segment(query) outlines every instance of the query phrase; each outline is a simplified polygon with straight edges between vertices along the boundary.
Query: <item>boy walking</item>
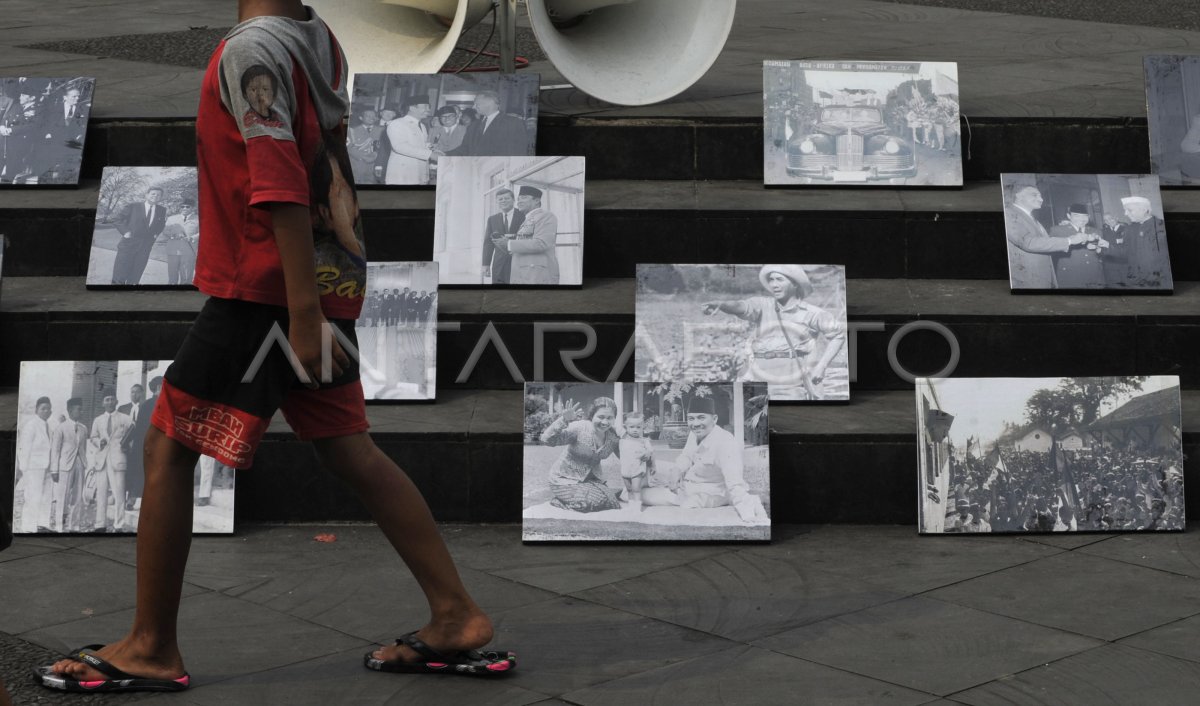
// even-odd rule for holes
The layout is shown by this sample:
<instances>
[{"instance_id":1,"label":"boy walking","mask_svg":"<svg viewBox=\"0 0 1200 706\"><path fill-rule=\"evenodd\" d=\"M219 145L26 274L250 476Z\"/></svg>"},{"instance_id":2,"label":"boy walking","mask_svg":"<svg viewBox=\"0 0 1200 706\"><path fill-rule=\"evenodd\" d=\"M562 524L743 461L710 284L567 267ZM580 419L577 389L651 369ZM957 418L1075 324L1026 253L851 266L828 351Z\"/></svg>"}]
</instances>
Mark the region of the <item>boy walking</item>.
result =
<instances>
[{"instance_id":1,"label":"boy walking","mask_svg":"<svg viewBox=\"0 0 1200 706\"><path fill-rule=\"evenodd\" d=\"M354 342L354 324L363 304L366 261L343 123L348 108L347 67L340 46L324 23L298 0L238 0L239 21L214 53L204 80L197 122L201 238L194 284L209 297L166 375L145 441L145 486L137 546L137 606L130 634L109 646L81 649L66 659L34 671L46 687L76 691L184 690L191 684L176 639L176 622L191 535L193 470L202 452L233 468L247 469L274 412L280 409L299 438L312 442L323 463L356 491L426 594L432 616L425 626L364 657L366 667L382 671L502 674L516 666L512 653L477 651L492 639L492 623L465 589L422 497L406 475L369 438L358 365L337 341ZM272 332L284 332L295 357L269 342Z\"/></svg>"}]
</instances>

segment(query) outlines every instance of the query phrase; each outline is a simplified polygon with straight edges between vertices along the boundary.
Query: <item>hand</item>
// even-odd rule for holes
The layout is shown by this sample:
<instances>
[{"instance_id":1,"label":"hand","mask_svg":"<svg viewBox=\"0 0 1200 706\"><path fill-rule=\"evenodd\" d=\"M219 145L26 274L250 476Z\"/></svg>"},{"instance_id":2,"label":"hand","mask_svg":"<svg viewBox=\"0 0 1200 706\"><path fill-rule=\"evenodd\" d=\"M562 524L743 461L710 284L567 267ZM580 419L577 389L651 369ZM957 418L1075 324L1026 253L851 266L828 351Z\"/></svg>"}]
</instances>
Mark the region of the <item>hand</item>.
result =
<instances>
[{"instance_id":1,"label":"hand","mask_svg":"<svg viewBox=\"0 0 1200 706\"><path fill-rule=\"evenodd\" d=\"M702 304L703 314L710 315L715 314L719 310L720 306L720 302L709 302Z\"/></svg>"},{"instance_id":2,"label":"hand","mask_svg":"<svg viewBox=\"0 0 1200 706\"><path fill-rule=\"evenodd\" d=\"M573 402L565 407L559 415L562 420L568 423L577 419L580 408L580 403L576 402Z\"/></svg>"},{"instance_id":3,"label":"hand","mask_svg":"<svg viewBox=\"0 0 1200 706\"><path fill-rule=\"evenodd\" d=\"M814 369L811 373L810 377L810 381L815 385L823 382L825 370L822 368L818 369Z\"/></svg>"},{"instance_id":4,"label":"hand","mask_svg":"<svg viewBox=\"0 0 1200 706\"><path fill-rule=\"evenodd\" d=\"M12 129L6 126L0 125L0 136L10 136L12 133Z\"/></svg>"},{"instance_id":5,"label":"hand","mask_svg":"<svg viewBox=\"0 0 1200 706\"><path fill-rule=\"evenodd\" d=\"M122 237L124 239L129 239L131 238L131 234L123 234Z\"/></svg>"},{"instance_id":6,"label":"hand","mask_svg":"<svg viewBox=\"0 0 1200 706\"><path fill-rule=\"evenodd\" d=\"M59 482L59 472L55 471L50 473L52 482L57 483Z\"/></svg>"},{"instance_id":7,"label":"hand","mask_svg":"<svg viewBox=\"0 0 1200 706\"><path fill-rule=\"evenodd\" d=\"M1098 249L1107 248L1111 247L1111 243L1109 241L1102 238L1099 238L1095 244Z\"/></svg>"},{"instance_id":8,"label":"hand","mask_svg":"<svg viewBox=\"0 0 1200 706\"><path fill-rule=\"evenodd\" d=\"M290 316L288 341L302 369L310 379L304 384L310 389L317 389L322 381L322 351L324 343L324 327L329 325L323 314L319 312L308 314L294 314ZM341 375L350 362L348 357L336 339L331 335L329 340L331 359L331 379Z\"/></svg>"},{"instance_id":9,"label":"hand","mask_svg":"<svg viewBox=\"0 0 1200 706\"><path fill-rule=\"evenodd\" d=\"M482 269L482 276L485 278L491 278L491 266L484 266Z\"/></svg>"},{"instance_id":10,"label":"hand","mask_svg":"<svg viewBox=\"0 0 1200 706\"><path fill-rule=\"evenodd\" d=\"M1079 245L1087 241L1087 237L1081 234L1077 234L1068 237L1068 241L1071 246Z\"/></svg>"},{"instance_id":11,"label":"hand","mask_svg":"<svg viewBox=\"0 0 1200 706\"><path fill-rule=\"evenodd\" d=\"M383 176L383 166L376 165L373 170L375 177L379 178Z\"/></svg>"}]
</instances>

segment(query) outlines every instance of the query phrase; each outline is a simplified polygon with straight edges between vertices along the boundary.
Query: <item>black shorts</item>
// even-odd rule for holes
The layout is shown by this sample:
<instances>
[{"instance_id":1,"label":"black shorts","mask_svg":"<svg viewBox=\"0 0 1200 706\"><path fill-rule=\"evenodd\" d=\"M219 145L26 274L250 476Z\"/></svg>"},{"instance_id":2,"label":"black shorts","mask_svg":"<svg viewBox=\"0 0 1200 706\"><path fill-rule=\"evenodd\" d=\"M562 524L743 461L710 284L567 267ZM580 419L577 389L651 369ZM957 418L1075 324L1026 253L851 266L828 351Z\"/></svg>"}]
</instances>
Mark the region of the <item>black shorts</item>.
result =
<instances>
[{"instance_id":1,"label":"black shorts","mask_svg":"<svg viewBox=\"0 0 1200 706\"><path fill-rule=\"evenodd\" d=\"M355 321L331 319L352 362L339 376L313 390L302 384L285 351L289 319L287 308L213 297L206 302L167 372L151 421L159 430L185 446L235 468L248 468L275 411L280 410L300 440L336 437L359 433L368 428L356 352Z\"/></svg>"}]
</instances>

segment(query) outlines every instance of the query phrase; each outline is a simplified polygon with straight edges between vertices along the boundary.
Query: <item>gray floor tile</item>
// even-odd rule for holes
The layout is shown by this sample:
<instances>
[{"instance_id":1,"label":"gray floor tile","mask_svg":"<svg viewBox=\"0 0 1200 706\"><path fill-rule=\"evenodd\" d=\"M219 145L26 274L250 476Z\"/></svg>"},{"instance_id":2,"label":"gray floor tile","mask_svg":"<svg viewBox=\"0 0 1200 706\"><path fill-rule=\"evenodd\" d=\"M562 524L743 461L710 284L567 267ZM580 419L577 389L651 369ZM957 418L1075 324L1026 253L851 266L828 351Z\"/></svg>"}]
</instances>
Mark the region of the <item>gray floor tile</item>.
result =
<instances>
[{"instance_id":1,"label":"gray floor tile","mask_svg":"<svg viewBox=\"0 0 1200 706\"><path fill-rule=\"evenodd\" d=\"M433 706L523 706L543 701L547 696L516 687L510 679L486 680L457 676L388 674L367 670L362 665L362 655L366 650L353 649L317 659L197 687L188 693L189 703L201 706L227 706L244 704L248 706L324 706L343 705L366 706L378 704Z\"/></svg>"},{"instance_id":2,"label":"gray floor tile","mask_svg":"<svg viewBox=\"0 0 1200 706\"><path fill-rule=\"evenodd\" d=\"M188 669L197 684L210 683L356 648L366 651L370 643L241 600L212 593L185 598L182 602L179 621L180 645ZM131 622L134 611L130 610L43 629L21 635L26 639L53 649L67 650L89 642L102 642L122 636Z\"/></svg>"},{"instance_id":3,"label":"gray floor tile","mask_svg":"<svg viewBox=\"0 0 1200 706\"><path fill-rule=\"evenodd\" d=\"M123 610L133 606L135 601L135 574L131 567L72 549L8 562L3 565L2 577L4 598L0 602L0 630L13 634ZM197 593L200 589L185 585L185 593ZM68 645L67 650L79 645Z\"/></svg>"},{"instance_id":4,"label":"gray floor tile","mask_svg":"<svg viewBox=\"0 0 1200 706\"><path fill-rule=\"evenodd\" d=\"M739 641L751 640L805 624L901 598L902 594L849 578L748 552L726 554L576 594L580 597L631 612Z\"/></svg>"},{"instance_id":5,"label":"gray floor tile","mask_svg":"<svg viewBox=\"0 0 1200 706\"><path fill-rule=\"evenodd\" d=\"M1189 660L1200 663L1200 615L1189 618L1162 626L1124 639L1121 644Z\"/></svg>"},{"instance_id":6,"label":"gray floor tile","mask_svg":"<svg viewBox=\"0 0 1200 706\"><path fill-rule=\"evenodd\" d=\"M496 648L516 652L520 666L505 682L553 696L719 651L732 645L726 640L575 599L560 598L493 615L497 629Z\"/></svg>"},{"instance_id":7,"label":"gray floor tile","mask_svg":"<svg viewBox=\"0 0 1200 706\"><path fill-rule=\"evenodd\" d=\"M521 528L517 525L489 526L474 528L462 526L445 528L443 532L452 553L459 563L498 576L559 593L571 593L627 579L733 551L729 545L598 545L576 544L550 545L521 545Z\"/></svg>"},{"instance_id":8,"label":"gray floor tile","mask_svg":"<svg viewBox=\"0 0 1200 706\"><path fill-rule=\"evenodd\" d=\"M322 526L297 525L276 527L253 527L232 537L197 537L193 539L185 580L203 587L222 591L260 583L284 573L306 571L316 572L340 565L369 562L374 563L393 560L396 555L379 530L373 526ZM114 541L102 541L83 545L80 549L132 565L135 561L136 545L133 538L124 538ZM325 533L333 533L338 540L332 543L316 542L314 536Z\"/></svg>"},{"instance_id":9,"label":"gray floor tile","mask_svg":"<svg viewBox=\"0 0 1200 706\"><path fill-rule=\"evenodd\" d=\"M1097 646L1095 640L925 598L915 597L809 625L757 642L760 646L881 680L942 696Z\"/></svg>"},{"instance_id":10,"label":"gray floor tile","mask_svg":"<svg viewBox=\"0 0 1200 706\"><path fill-rule=\"evenodd\" d=\"M1126 706L1134 705L1173 706L1194 706L1200 693L1200 665L1119 645L1107 645L1100 648L1043 666L954 695L954 699L971 706L1008 706L1014 704L1025 706Z\"/></svg>"},{"instance_id":11,"label":"gray floor tile","mask_svg":"<svg viewBox=\"0 0 1200 706\"><path fill-rule=\"evenodd\" d=\"M1200 532L1184 533L1121 535L1101 544L1088 546L1081 552L1169 572L1200 578Z\"/></svg>"},{"instance_id":12,"label":"gray floor tile","mask_svg":"<svg viewBox=\"0 0 1200 706\"><path fill-rule=\"evenodd\" d=\"M42 540L35 537L16 537L10 547L0 552L0 563L61 551L67 548L51 541Z\"/></svg>"},{"instance_id":13,"label":"gray floor tile","mask_svg":"<svg viewBox=\"0 0 1200 706\"><path fill-rule=\"evenodd\" d=\"M293 571L278 573L267 579L230 590L227 594L324 626L370 640L390 642L400 634L419 628L429 619L428 604L418 584L397 557L385 555L383 561L362 561L346 562L311 571ZM459 572L468 590L486 611L493 613L553 598L555 594L470 569L460 568Z\"/></svg>"},{"instance_id":14,"label":"gray floor tile","mask_svg":"<svg viewBox=\"0 0 1200 706\"><path fill-rule=\"evenodd\" d=\"M1185 617L1200 613L1200 581L1077 553L1068 553L931 592L930 597L1111 641Z\"/></svg>"},{"instance_id":15,"label":"gray floor tile","mask_svg":"<svg viewBox=\"0 0 1200 706\"><path fill-rule=\"evenodd\" d=\"M715 654L566 694L565 698L586 706L622 706L633 703L655 706L682 704L693 706L740 704L791 706L798 704L835 704L839 706L881 706L905 704L915 706L928 702L930 695L794 658L747 646L739 646Z\"/></svg>"},{"instance_id":16,"label":"gray floor tile","mask_svg":"<svg viewBox=\"0 0 1200 706\"><path fill-rule=\"evenodd\" d=\"M744 551L863 580L894 590L912 594L951 584L1055 554L1060 550L1036 544L997 537L979 537L919 536L913 527L836 525L816 528L791 540L767 546L749 548Z\"/></svg>"},{"instance_id":17,"label":"gray floor tile","mask_svg":"<svg viewBox=\"0 0 1200 706\"><path fill-rule=\"evenodd\" d=\"M1022 540L1039 544L1065 549L1072 550L1087 546L1095 545L1116 539L1116 535L1094 534L1064 534L1014 535Z\"/></svg>"}]
</instances>

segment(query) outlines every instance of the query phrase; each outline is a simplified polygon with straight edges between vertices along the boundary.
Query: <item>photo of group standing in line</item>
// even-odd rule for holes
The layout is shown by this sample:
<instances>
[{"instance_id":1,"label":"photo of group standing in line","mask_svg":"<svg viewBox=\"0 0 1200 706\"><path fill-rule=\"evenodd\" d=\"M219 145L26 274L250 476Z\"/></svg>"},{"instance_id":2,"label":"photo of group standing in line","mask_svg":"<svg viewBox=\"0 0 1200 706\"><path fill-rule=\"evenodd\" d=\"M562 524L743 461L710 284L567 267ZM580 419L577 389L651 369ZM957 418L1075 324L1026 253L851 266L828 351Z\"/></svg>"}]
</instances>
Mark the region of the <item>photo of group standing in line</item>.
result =
<instances>
[{"instance_id":1,"label":"photo of group standing in line","mask_svg":"<svg viewBox=\"0 0 1200 706\"><path fill-rule=\"evenodd\" d=\"M199 227L197 170L193 167L105 167L101 181L86 283L90 287L133 287L137 286L192 287L199 244Z\"/></svg>"},{"instance_id":2,"label":"photo of group standing in line","mask_svg":"<svg viewBox=\"0 0 1200 706\"><path fill-rule=\"evenodd\" d=\"M83 77L64 78L0 77L0 185L18 186L73 185L78 184L83 151L91 109L95 79Z\"/></svg>"},{"instance_id":3,"label":"photo of group standing in line","mask_svg":"<svg viewBox=\"0 0 1200 706\"><path fill-rule=\"evenodd\" d=\"M433 400L436 392L436 354L438 266L432 262L384 262L367 264L367 292L355 331L358 340L362 386L367 400Z\"/></svg>"},{"instance_id":4,"label":"photo of group standing in line","mask_svg":"<svg viewBox=\"0 0 1200 706\"><path fill-rule=\"evenodd\" d=\"M836 265L638 265L635 311L635 381L680 380L695 382L756 381L768 383L772 401L840 401L849 400L849 369L845 278L844 267Z\"/></svg>"},{"instance_id":5,"label":"photo of group standing in line","mask_svg":"<svg viewBox=\"0 0 1200 706\"><path fill-rule=\"evenodd\" d=\"M525 541L602 540L766 540L770 538L770 498L768 397L763 383L526 383L524 403L524 490L523 533Z\"/></svg>"},{"instance_id":6,"label":"photo of group standing in line","mask_svg":"<svg viewBox=\"0 0 1200 706\"><path fill-rule=\"evenodd\" d=\"M358 74L355 78L347 142L356 185L430 185L438 183L443 159L448 156L534 155L540 80L535 74L504 75L452 74Z\"/></svg>"},{"instance_id":7,"label":"photo of group standing in line","mask_svg":"<svg viewBox=\"0 0 1200 706\"><path fill-rule=\"evenodd\" d=\"M1078 290L1128 292L1169 292L1174 289L1158 178L1147 175L1003 174L1001 180L1005 197L1004 209L1009 261L1010 283L1013 290Z\"/></svg>"},{"instance_id":8,"label":"photo of group standing in line","mask_svg":"<svg viewBox=\"0 0 1200 706\"><path fill-rule=\"evenodd\" d=\"M443 160L444 170L437 188L435 212L434 259L440 264L442 285L531 286L581 285L582 281L585 168L584 157L531 156L527 157L454 157Z\"/></svg>"},{"instance_id":9,"label":"photo of group standing in line","mask_svg":"<svg viewBox=\"0 0 1200 706\"><path fill-rule=\"evenodd\" d=\"M142 448L169 361L50 361L22 363L19 392L13 517L15 533L135 533L137 528L145 482ZM193 531L199 533L229 533L233 532L234 470L209 457L201 457L194 472Z\"/></svg>"},{"instance_id":10,"label":"photo of group standing in line","mask_svg":"<svg viewBox=\"0 0 1200 706\"><path fill-rule=\"evenodd\" d=\"M918 431L921 533L1079 532L1184 530L1186 521L1179 377L1173 376L1130 376L1094 378L999 378L917 379L916 392Z\"/></svg>"},{"instance_id":11,"label":"photo of group standing in line","mask_svg":"<svg viewBox=\"0 0 1200 706\"><path fill-rule=\"evenodd\" d=\"M899 187L962 186L961 139L957 65L952 62L926 62L806 60L802 61L764 61L764 178L767 185L842 185Z\"/></svg>"}]
</instances>

